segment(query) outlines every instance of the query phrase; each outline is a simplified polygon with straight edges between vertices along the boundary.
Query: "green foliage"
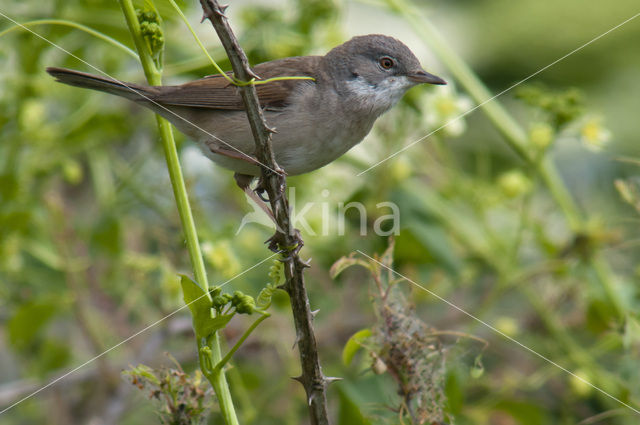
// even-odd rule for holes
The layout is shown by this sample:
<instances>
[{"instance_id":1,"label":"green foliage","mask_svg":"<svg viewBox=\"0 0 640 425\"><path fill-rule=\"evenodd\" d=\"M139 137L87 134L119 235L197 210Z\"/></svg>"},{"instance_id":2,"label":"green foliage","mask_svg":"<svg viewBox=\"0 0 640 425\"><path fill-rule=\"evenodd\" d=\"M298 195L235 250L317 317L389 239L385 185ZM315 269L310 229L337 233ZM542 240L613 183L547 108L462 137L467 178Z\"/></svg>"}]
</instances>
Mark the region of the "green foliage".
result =
<instances>
[{"instance_id":1,"label":"green foliage","mask_svg":"<svg viewBox=\"0 0 640 425\"><path fill-rule=\"evenodd\" d=\"M553 91L541 85L529 85L518 88L516 92L516 97L522 100L527 104L531 106L539 109L545 113L550 121L556 129L563 127L583 114L585 110L584 99L580 90L573 88L563 91Z\"/></svg>"},{"instance_id":2,"label":"green foliage","mask_svg":"<svg viewBox=\"0 0 640 425\"><path fill-rule=\"evenodd\" d=\"M370 425L373 423L364 416L356 403L347 396L344 392L340 391L339 394L340 405L339 403L337 425Z\"/></svg>"},{"instance_id":3,"label":"green foliage","mask_svg":"<svg viewBox=\"0 0 640 425\"><path fill-rule=\"evenodd\" d=\"M193 319L193 325L197 338L205 338L225 327L229 321L235 313L221 314L221 310L228 301L223 304L218 308L216 303L218 298L223 298L216 294L213 299L195 282L185 275L181 275L181 284L183 292L184 301L191 311ZM214 316L212 310L215 306L219 314Z\"/></svg>"},{"instance_id":4,"label":"green foliage","mask_svg":"<svg viewBox=\"0 0 640 425\"><path fill-rule=\"evenodd\" d=\"M371 226L382 213L375 204L391 200L401 209L401 231L396 240L394 269L632 406L639 405L638 339L639 217L637 83L639 25L632 21L535 76L523 91L508 91L496 99L519 126L533 164L512 151L483 106L360 176L361 171L430 133L491 96L475 99L429 42L399 13L380 6L385 2L337 2L294 0L284 3L230 4L230 21L252 63L286 56L323 53L355 33L389 33L409 43L426 69L448 79L450 86L413 88L398 105L378 121L364 143L320 171L288 179L296 191L297 210L314 201L306 217L314 230L322 228L324 203L331 214L329 234L306 235L302 256L314 259L306 276L325 373L345 378L329 387L330 402L340 423L398 423L397 413L387 408L399 388L383 364L349 336L373 325L369 271L380 271L358 256L335 262L356 248L370 255L383 250L387 239L374 234ZM237 233L243 214L250 210L229 173L205 161L191 140L177 139L211 288L226 285L212 299L192 281L175 278L191 268L152 114L123 100L54 83L44 71L45 66L64 66L89 72L96 71L7 20L0 20L0 314L5 332L0 344L0 382L13 391L32 381L46 384L155 322L153 327L2 415L3 424L43 423L55 416L86 424L109 415L111 405L121 407L117 424L151 423L157 418L138 397L118 398L118 371L130 363L158 364L159 353L170 349L191 370L197 369L192 334L186 331L187 309L168 316L183 305L181 285L186 287L197 313L200 335L222 327L231 347L272 303L274 316L249 335L225 365L239 413L258 412L251 424L300 424L307 418L305 396L288 377L299 373L287 294L278 288L285 276L280 262L256 265L267 256L263 243L273 231L252 222ZM448 351L444 375L445 411L459 425L490 423L574 423L593 421L602 413L611 425L637 424L637 416L625 407L484 327L421 289L402 282L397 284L419 319L435 327L486 338L491 349L482 351L471 339L450 334L440 337ZM411 3L446 34L450 52L459 53L495 95L637 13L637 0L585 5L583 1L494 1ZM115 78L143 83L142 71L132 57L133 44L116 1L3 3L2 12ZM144 17L147 48L163 55L166 85L212 74L211 66L168 1L156 1L157 15ZM198 25L199 3L183 1L180 5L213 58L227 71L228 62L209 24ZM577 225L556 198L558 193L537 170L535 163L555 163L561 185L577 207ZM367 235L360 235L358 215L347 215L342 236L333 217L339 203L362 202L367 213ZM254 315L235 316L234 291L256 295ZM249 298L238 297L236 305L251 311ZM347 367L341 358L343 351L353 354ZM223 421L214 410L212 422ZM368 269L348 268L357 262ZM141 0L135 5L151 13Z\"/></svg>"},{"instance_id":5,"label":"green foliage","mask_svg":"<svg viewBox=\"0 0 640 425\"><path fill-rule=\"evenodd\" d=\"M342 353L342 361L345 366L349 366L358 350L362 347L362 345L368 338L372 336L372 333L370 329L362 329L351 336L344 346Z\"/></svg>"},{"instance_id":6,"label":"green foliage","mask_svg":"<svg viewBox=\"0 0 640 425\"><path fill-rule=\"evenodd\" d=\"M9 340L12 345L17 349L23 351L29 350L39 334L52 318L56 312L58 305L52 301L40 301L38 302L32 302L23 304L16 310L7 327Z\"/></svg>"}]
</instances>

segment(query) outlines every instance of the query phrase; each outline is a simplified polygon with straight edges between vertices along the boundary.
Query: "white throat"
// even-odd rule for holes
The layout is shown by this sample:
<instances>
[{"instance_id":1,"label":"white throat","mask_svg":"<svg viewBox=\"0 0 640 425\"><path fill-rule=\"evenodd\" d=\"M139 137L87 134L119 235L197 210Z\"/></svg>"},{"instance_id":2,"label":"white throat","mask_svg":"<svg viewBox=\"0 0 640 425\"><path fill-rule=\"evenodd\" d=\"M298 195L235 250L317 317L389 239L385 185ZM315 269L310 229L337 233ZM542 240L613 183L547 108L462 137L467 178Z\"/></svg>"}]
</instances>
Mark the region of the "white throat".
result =
<instances>
[{"instance_id":1,"label":"white throat","mask_svg":"<svg viewBox=\"0 0 640 425\"><path fill-rule=\"evenodd\" d=\"M352 80L349 80L346 84L351 96L355 97L359 107L377 115L381 115L397 103L408 89L415 85L405 76L397 76L386 78L381 82L374 86L369 83L360 76Z\"/></svg>"}]
</instances>

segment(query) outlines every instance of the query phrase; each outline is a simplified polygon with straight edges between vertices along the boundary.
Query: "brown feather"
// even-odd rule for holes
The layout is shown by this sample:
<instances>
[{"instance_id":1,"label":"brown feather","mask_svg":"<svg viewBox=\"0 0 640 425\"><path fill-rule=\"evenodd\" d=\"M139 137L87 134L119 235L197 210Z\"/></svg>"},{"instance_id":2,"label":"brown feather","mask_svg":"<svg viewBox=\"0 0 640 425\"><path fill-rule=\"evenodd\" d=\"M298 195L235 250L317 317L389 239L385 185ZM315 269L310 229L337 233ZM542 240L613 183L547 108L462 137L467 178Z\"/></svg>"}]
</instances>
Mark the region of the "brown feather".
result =
<instances>
[{"instance_id":1,"label":"brown feather","mask_svg":"<svg viewBox=\"0 0 640 425\"><path fill-rule=\"evenodd\" d=\"M156 87L161 92L151 98L160 104L187 106L213 109L234 110L243 110L243 102L237 88L221 75L217 74L177 86L168 86ZM309 57L295 57L271 61L260 64L253 68L254 72L263 80L276 77L287 76L302 76L318 78L321 56L313 56ZM286 80L260 84L255 86L261 106L266 109L279 109L287 106L289 97L302 84L311 84L313 80Z\"/></svg>"}]
</instances>

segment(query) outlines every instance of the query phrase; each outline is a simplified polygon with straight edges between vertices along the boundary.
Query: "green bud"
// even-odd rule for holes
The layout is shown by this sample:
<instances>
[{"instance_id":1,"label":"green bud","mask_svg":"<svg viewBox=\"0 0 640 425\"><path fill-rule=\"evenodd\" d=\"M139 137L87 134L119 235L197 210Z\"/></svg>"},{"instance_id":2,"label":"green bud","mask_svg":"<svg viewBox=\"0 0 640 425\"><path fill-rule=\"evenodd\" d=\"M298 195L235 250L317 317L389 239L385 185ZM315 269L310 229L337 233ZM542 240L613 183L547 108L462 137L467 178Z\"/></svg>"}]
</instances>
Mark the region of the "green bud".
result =
<instances>
[{"instance_id":1,"label":"green bud","mask_svg":"<svg viewBox=\"0 0 640 425\"><path fill-rule=\"evenodd\" d=\"M529 133L529 138L532 144L539 149L542 150L546 149L553 142L554 134L554 130L549 124L545 123L536 123L530 128Z\"/></svg>"},{"instance_id":2,"label":"green bud","mask_svg":"<svg viewBox=\"0 0 640 425\"><path fill-rule=\"evenodd\" d=\"M75 185L81 182L83 177L83 171L81 165L76 161L72 159L66 159L63 164L63 174L66 181L70 183Z\"/></svg>"},{"instance_id":3,"label":"green bud","mask_svg":"<svg viewBox=\"0 0 640 425\"><path fill-rule=\"evenodd\" d=\"M152 57L158 68L161 68L162 64L162 59L161 59L164 46L164 38L163 31L160 24L161 22L160 16L154 11L148 11L136 10L136 15L140 25L141 34L146 42Z\"/></svg>"},{"instance_id":4,"label":"green bud","mask_svg":"<svg viewBox=\"0 0 640 425\"><path fill-rule=\"evenodd\" d=\"M234 291L233 296L231 301L233 306L237 306L238 304L242 302L243 297L245 296L243 292L239 291Z\"/></svg>"},{"instance_id":5,"label":"green bud","mask_svg":"<svg viewBox=\"0 0 640 425\"><path fill-rule=\"evenodd\" d=\"M242 314L251 314L255 311L256 307L255 300L249 295L247 295L240 291L235 291L231 300L231 304L235 307L237 313Z\"/></svg>"},{"instance_id":6,"label":"green bud","mask_svg":"<svg viewBox=\"0 0 640 425\"><path fill-rule=\"evenodd\" d=\"M505 196L509 198L515 198L528 192L531 188L531 182L520 170L512 170L501 175L498 180L498 185Z\"/></svg>"},{"instance_id":7,"label":"green bud","mask_svg":"<svg viewBox=\"0 0 640 425\"><path fill-rule=\"evenodd\" d=\"M252 296L246 295L245 295L242 300L236 307L236 311L240 314L252 314L255 310L256 308L255 301Z\"/></svg>"},{"instance_id":8,"label":"green bud","mask_svg":"<svg viewBox=\"0 0 640 425\"><path fill-rule=\"evenodd\" d=\"M228 301L227 301L226 297L219 295L212 298L212 306L217 310L219 310L226 305Z\"/></svg>"}]
</instances>

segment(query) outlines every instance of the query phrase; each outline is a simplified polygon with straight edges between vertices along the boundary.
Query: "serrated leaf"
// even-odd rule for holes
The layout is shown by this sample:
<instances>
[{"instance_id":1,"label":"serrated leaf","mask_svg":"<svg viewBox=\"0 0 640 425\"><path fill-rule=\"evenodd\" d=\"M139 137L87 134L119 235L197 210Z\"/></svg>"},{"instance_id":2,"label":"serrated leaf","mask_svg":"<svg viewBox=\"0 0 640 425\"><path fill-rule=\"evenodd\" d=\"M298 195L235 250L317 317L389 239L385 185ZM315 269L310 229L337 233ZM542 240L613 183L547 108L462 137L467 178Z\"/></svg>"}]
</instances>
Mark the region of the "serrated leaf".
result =
<instances>
[{"instance_id":1,"label":"serrated leaf","mask_svg":"<svg viewBox=\"0 0 640 425\"><path fill-rule=\"evenodd\" d=\"M359 331L352 335L346 343L342 353L342 358L343 364L348 366L351 362L356 353L362 346L362 342L371 336L372 334L371 330L367 328Z\"/></svg>"}]
</instances>

